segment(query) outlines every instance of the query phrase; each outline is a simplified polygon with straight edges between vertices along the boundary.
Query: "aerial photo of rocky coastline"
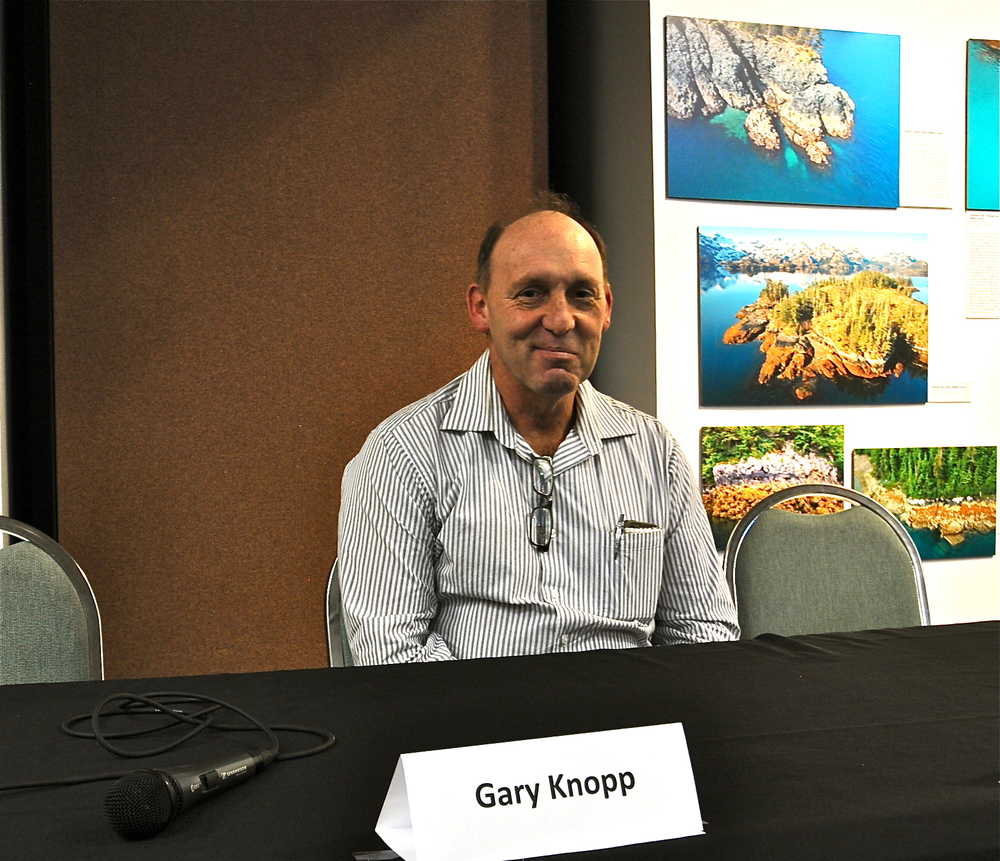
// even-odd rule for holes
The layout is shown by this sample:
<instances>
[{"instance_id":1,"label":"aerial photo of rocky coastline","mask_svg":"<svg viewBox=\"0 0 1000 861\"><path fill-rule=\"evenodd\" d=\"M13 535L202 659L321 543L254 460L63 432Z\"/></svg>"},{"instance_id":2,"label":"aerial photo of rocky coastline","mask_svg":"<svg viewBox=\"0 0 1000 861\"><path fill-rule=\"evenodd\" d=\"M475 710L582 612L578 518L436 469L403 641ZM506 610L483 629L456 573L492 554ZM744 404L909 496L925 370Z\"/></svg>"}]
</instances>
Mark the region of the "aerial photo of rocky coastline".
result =
<instances>
[{"instance_id":1,"label":"aerial photo of rocky coastline","mask_svg":"<svg viewBox=\"0 0 1000 861\"><path fill-rule=\"evenodd\" d=\"M879 207L898 206L899 128L899 36L687 17L666 16L664 24L667 195L671 197Z\"/></svg>"},{"instance_id":2,"label":"aerial photo of rocky coastline","mask_svg":"<svg viewBox=\"0 0 1000 861\"><path fill-rule=\"evenodd\" d=\"M799 426L760 426L706 427L701 430L701 478L703 503L708 514L717 548L722 550L737 522L758 502L774 491L790 486L807 483L843 484L844 430L843 425L803 425ZM779 507L801 513L826 514L840 510L842 504L830 497L802 497L781 503Z\"/></svg>"},{"instance_id":3,"label":"aerial photo of rocky coastline","mask_svg":"<svg viewBox=\"0 0 1000 861\"><path fill-rule=\"evenodd\" d=\"M996 489L997 447L993 446L966 447L896 448L858 449L853 451L853 483L855 488L876 500L898 517L911 536L923 559L934 559L994 556L996 551Z\"/></svg>"},{"instance_id":4,"label":"aerial photo of rocky coastline","mask_svg":"<svg viewBox=\"0 0 1000 861\"><path fill-rule=\"evenodd\" d=\"M893 404L926 402L928 354L928 268L925 251L926 235L715 227L699 227L701 406L763 406L809 404Z\"/></svg>"}]
</instances>

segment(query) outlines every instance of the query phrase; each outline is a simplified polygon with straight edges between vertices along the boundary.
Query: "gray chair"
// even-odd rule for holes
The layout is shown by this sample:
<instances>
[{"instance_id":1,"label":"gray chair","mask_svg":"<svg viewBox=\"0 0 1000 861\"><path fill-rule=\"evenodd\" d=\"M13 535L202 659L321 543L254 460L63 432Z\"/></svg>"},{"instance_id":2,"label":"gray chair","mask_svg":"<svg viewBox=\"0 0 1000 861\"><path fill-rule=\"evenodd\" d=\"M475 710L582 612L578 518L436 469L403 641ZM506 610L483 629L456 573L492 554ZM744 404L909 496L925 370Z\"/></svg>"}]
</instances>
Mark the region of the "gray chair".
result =
<instances>
[{"instance_id":1,"label":"gray chair","mask_svg":"<svg viewBox=\"0 0 1000 861\"><path fill-rule=\"evenodd\" d=\"M327 625L327 638L330 667L349 667L354 665L353 657L351 653L344 623L342 603L338 573L338 561L335 560L330 571L326 593Z\"/></svg>"},{"instance_id":2,"label":"gray chair","mask_svg":"<svg viewBox=\"0 0 1000 861\"><path fill-rule=\"evenodd\" d=\"M0 515L0 530L3 545L0 549L0 684L94 680L104 679L103 652L100 615L94 593L85 575L73 558L56 541L33 527ZM21 540L10 544L9 535Z\"/></svg>"},{"instance_id":3,"label":"gray chair","mask_svg":"<svg viewBox=\"0 0 1000 861\"><path fill-rule=\"evenodd\" d=\"M925 625L930 623L922 567L913 541L896 517L864 494L844 487L820 484L803 484L774 492L754 506L737 524L727 543L724 558L725 573L737 607L744 640L765 633L790 635ZM828 515L802 514L772 508L779 503L799 496L831 496L853 505Z\"/></svg>"}]
</instances>

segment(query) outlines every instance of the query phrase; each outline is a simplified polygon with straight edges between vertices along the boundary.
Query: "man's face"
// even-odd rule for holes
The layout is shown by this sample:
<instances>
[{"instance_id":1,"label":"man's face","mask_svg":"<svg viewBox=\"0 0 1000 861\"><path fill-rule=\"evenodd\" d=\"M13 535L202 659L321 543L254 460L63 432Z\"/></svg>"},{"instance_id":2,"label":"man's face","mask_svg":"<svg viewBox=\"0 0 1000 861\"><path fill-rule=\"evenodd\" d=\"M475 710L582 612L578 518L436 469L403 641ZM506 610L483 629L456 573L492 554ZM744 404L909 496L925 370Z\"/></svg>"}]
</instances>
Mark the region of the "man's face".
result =
<instances>
[{"instance_id":1,"label":"man's face","mask_svg":"<svg viewBox=\"0 0 1000 861\"><path fill-rule=\"evenodd\" d=\"M540 400L554 402L576 390L580 383L589 377L597 360L603 333L610 326L612 302L610 286L604 283L601 257L594 241L581 225L561 213L547 211L530 214L508 226L498 241L491 257L489 286L471 285L468 294L468 311L474 328L489 335L493 373L502 395L516 397L522 403Z\"/></svg>"}]
</instances>

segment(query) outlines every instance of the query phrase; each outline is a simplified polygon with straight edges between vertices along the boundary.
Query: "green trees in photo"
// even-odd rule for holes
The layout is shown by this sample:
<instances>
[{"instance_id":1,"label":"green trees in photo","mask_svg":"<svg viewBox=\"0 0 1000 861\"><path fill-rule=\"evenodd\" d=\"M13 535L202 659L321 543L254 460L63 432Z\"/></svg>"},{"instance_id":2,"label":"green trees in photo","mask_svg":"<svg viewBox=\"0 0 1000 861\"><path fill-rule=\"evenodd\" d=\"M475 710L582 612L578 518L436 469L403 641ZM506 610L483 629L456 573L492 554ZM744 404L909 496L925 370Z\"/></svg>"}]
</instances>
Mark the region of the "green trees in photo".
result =
<instances>
[{"instance_id":1,"label":"green trees in photo","mask_svg":"<svg viewBox=\"0 0 1000 861\"><path fill-rule=\"evenodd\" d=\"M771 310L771 319L780 331L790 335L801 335L810 330L828 339L847 351L885 361L902 345L925 353L927 349L927 305L911 297L916 290L909 278L894 278L880 272L866 271L855 274L850 278L828 278L819 280L797 293L781 296L775 285L779 283L769 279L759 298L770 302L778 300Z\"/></svg>"},{"instance_id":2,"label":"green trees in photo","mask_svg":"<svg viewBox=\"0 0 1000 861\"><path fill-rule=\"evenodd\" d=\"M997 448L993 446L971 447L893 448L856 450L857 454L867 455L872 464L876 479L885 487L900 489L909 499L946 499L964 496L994 496L996 491Z\"/></svg>"},{"instance_id":3,"label":"green trees in photo","mask_svg":"<svg viewBox=\"0 0 1000 861\"><path fill-rule=\"evenodd\" d=\"M766 284L759 294L759 301L766 303L775 303L789 296L788 286L783 282L771 279L766 279Z\"/></svg>"}]
</instances>

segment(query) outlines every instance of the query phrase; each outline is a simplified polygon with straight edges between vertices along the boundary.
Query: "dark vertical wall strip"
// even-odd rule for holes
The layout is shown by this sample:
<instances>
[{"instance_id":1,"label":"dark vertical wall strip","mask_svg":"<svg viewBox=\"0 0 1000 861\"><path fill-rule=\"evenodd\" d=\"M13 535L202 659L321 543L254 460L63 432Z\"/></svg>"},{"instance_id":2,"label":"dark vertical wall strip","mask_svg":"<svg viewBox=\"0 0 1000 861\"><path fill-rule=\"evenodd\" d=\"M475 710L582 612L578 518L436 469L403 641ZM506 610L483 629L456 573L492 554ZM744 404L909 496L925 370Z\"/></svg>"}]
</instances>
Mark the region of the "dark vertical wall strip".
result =
<instances>
[{"instance_id":1,"label":"dark vertical wall strip","mask_svg":"<svg viewBox=\"0 0 1000 861\"><path fill-rule=\"evenodd\" d=\"M54 437L52 278L48 26L48 2L4 2L3 8L4 103L3 108L5 313L9 514L58 538Z\"/></svg>"},{"instance_id":2,"label":"dark vertical wall strip","mask_svg":"<svg viewBox=\"0 0 1000 861\"><path fill-rule=\"evenodd\" d=\"M103 613L107 673L125 677L321 666L326 660L324 593L336 547L341 471L377 422L462 372L486 346L465 319L464 295L484 227L546 182L545 14L542 2L155 2L54 1L51 23L53 245L59 512L62 541L90 576Z\"/></svg>"},{"instance_id":3,"label":"dark vertical wall strip","mask_svg":"<svg viewBox=\"0 0 1000 861\"><path fill-rule=\"evenodd\" d=\"M593 107L591 103L594 84L592 72L594 14L593 3L579 0L548 0L548 53L547 57L549 90L549 173L553 189L570 193L589 214L593 204L592 174L595 168L595 137L590 124Z\"/></svg>"},{"instance_id":4,"label":"dark vertical wall strip","mask_svg":"<svg viewBox=\"0 0 1000 861\"><path fill-rule=\"evenodd\" d=\"M615 311L592 381L600 390L653 414L656 409L653 196L648 3L637 0L550 0L548 5L549 67L550 180L553 188L572 195L601 230L609 245L610 278L615 290Z\"/></svg>"}]
</instances>

